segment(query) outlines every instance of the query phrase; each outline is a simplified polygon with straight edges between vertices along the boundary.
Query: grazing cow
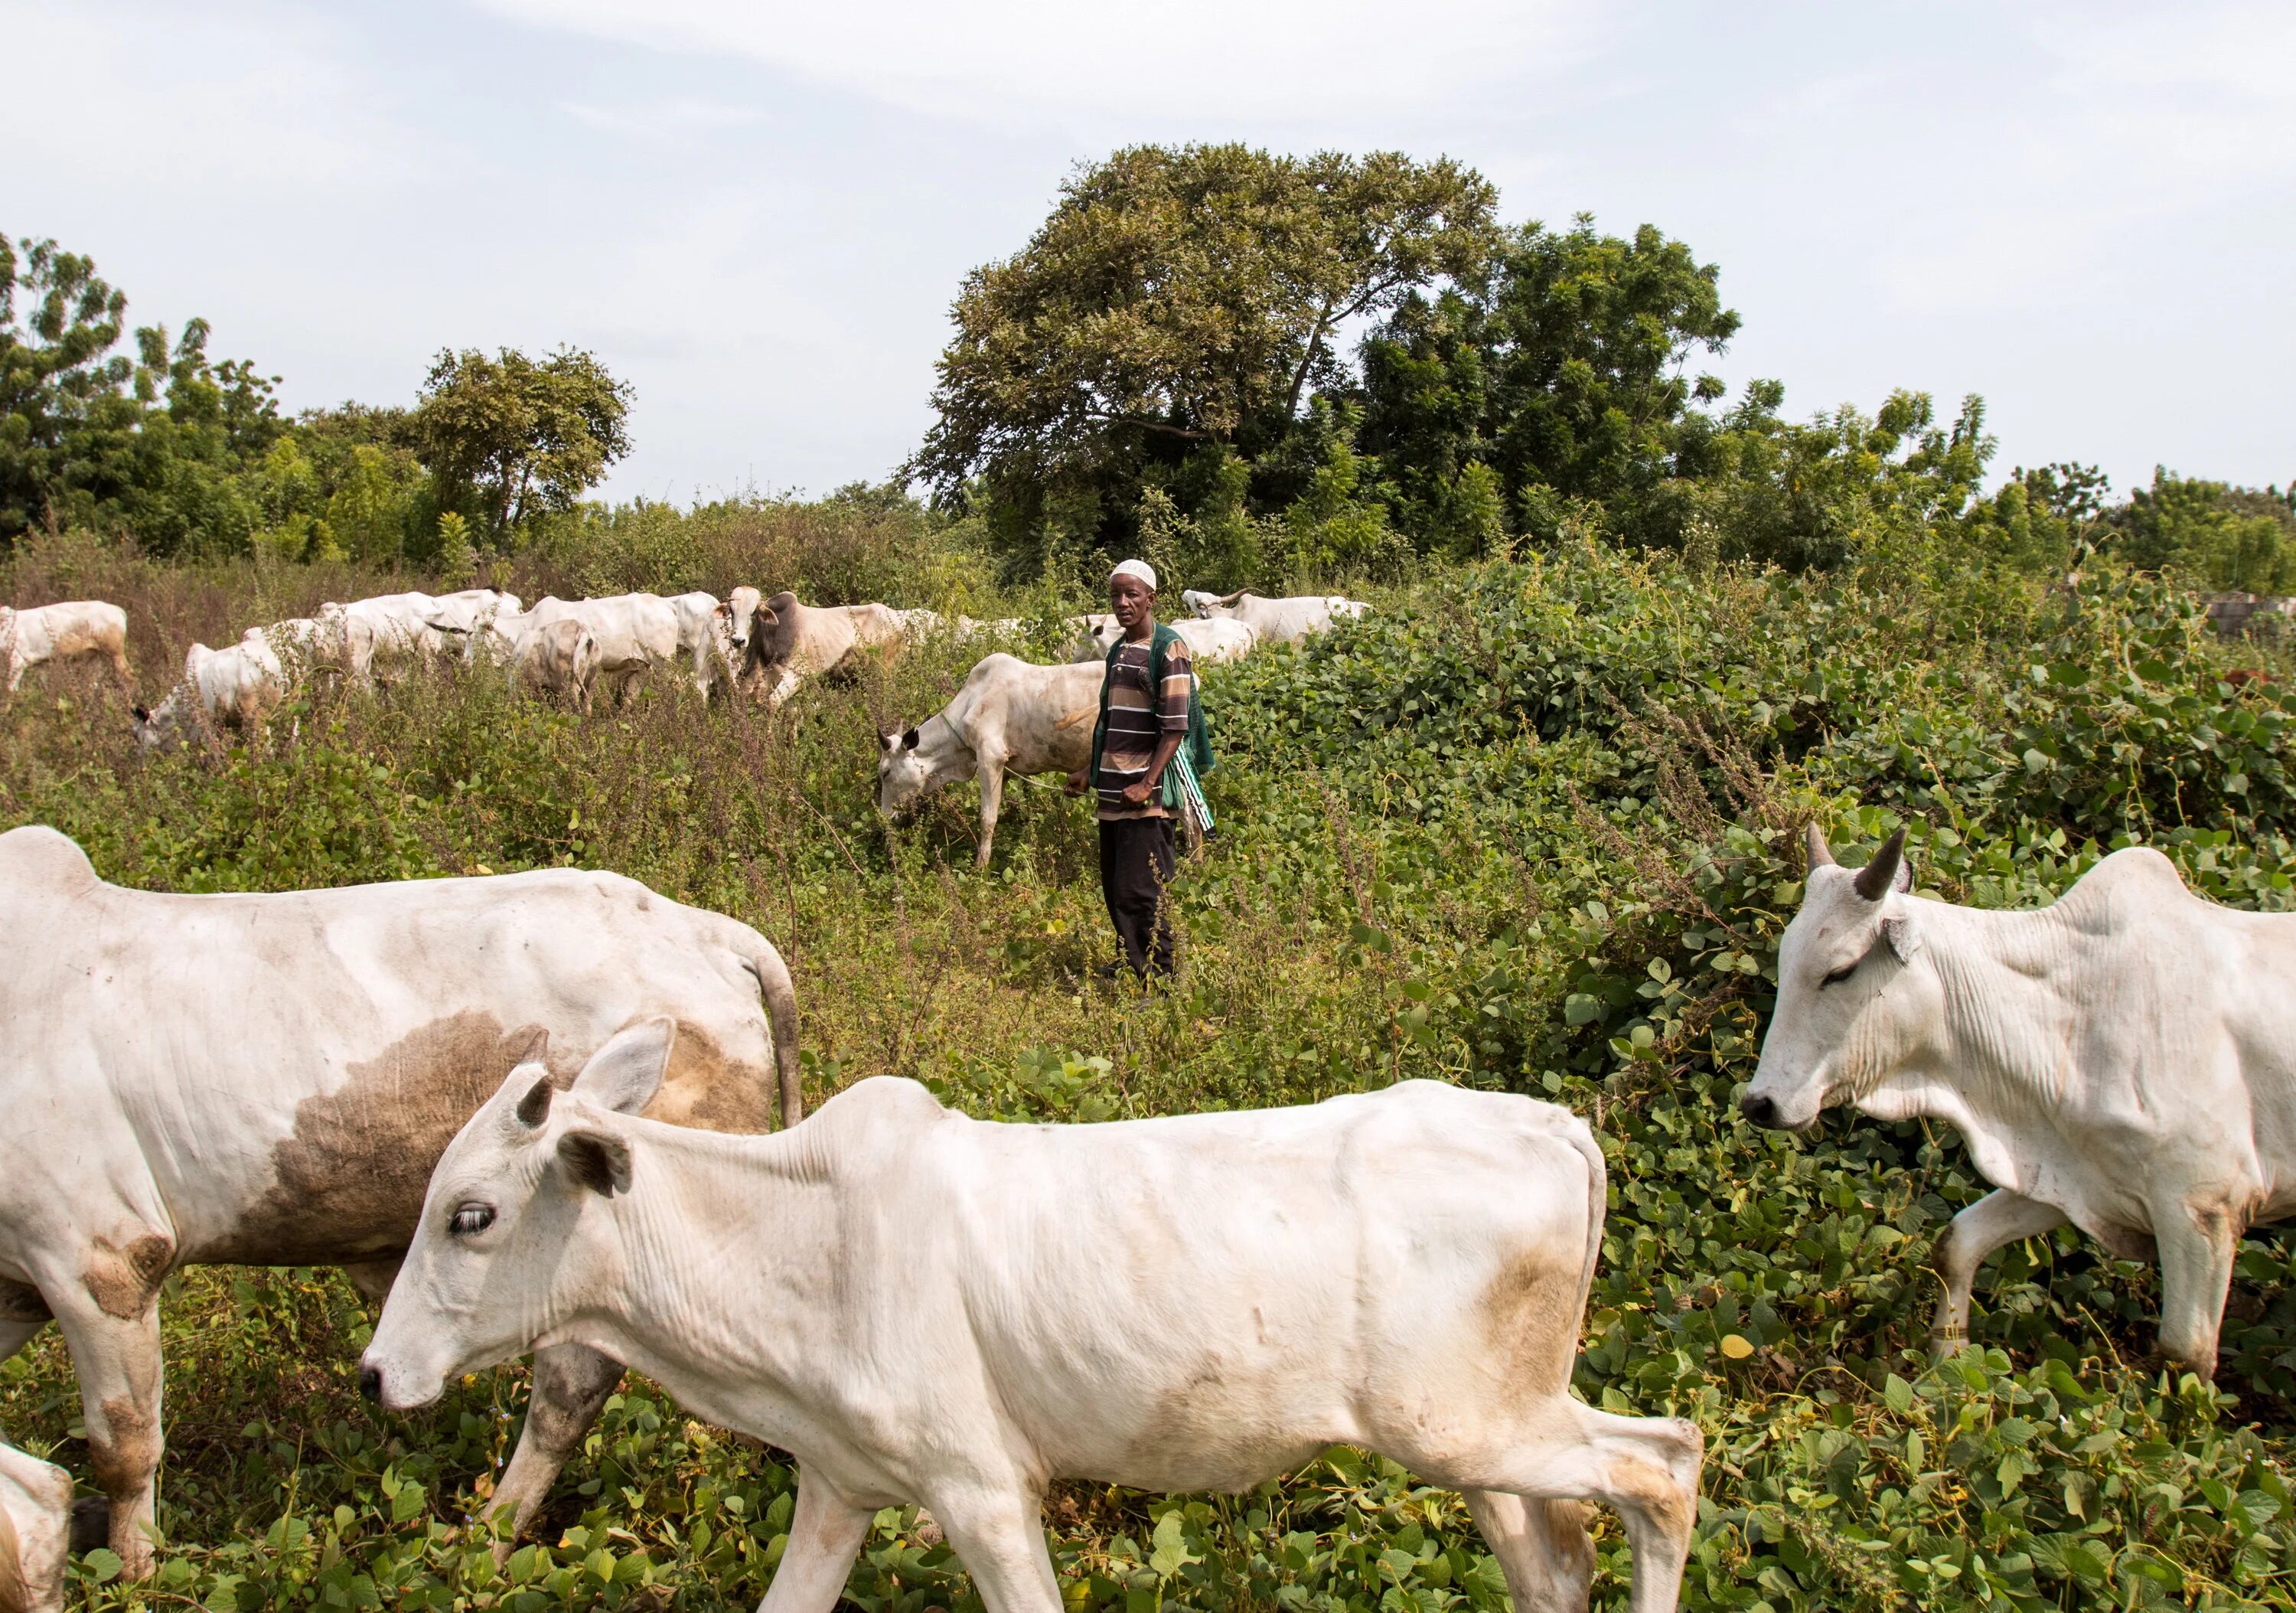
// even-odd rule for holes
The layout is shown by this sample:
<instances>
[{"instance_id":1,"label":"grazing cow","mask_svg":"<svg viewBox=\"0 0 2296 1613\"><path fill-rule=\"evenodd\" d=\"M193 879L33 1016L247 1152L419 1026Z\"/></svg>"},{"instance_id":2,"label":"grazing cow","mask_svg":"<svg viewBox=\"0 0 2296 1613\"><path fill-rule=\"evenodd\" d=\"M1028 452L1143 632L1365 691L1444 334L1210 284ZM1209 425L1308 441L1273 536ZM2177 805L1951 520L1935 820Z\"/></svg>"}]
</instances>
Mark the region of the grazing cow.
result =
<instances>
[{"instance_id":1,"label":"grazing cow","mask_svg":"<svg viewBox=\"0 0 2296 1613\"><path fill-rule=\"evenodd\" d=\"M1829 1105L1845 1101L1882 1120L1937 1116L1959 1129L1978 1169L1999 1189L1955 1217L1932 1256L1946 1282L1932 1340L1948 1350L1965 1338L1972 1284L1980 1262L2001 1246L2072 1222L2123 1259L2159 1259L2162 1273L2161 1351L2171 1359L2210 1375L2234 1257L2247 1226L2296 1214L2296 918L2229 910L2192 895L2168 859L2144 847L2109 855L2052 906L2037 911L1983 911L1912 897L1901 830L1857 873L1839 867L1813 827L1807 895L1781 942L1777 1003L1742 1109L1758 1125L1800 1130Z\"/></svg>"},{"instance_id":2,"label":"grazing cow","mask_svg":"<svg viewBox=\"0 0 2296 1613\"><path fill-rule=\"evenodd\" d=\"M153 1481L161 1456L159 1294L168 1274L185 1264L340 1265L379 1296L414 1230L428 1173L441 1149L514 1064L540 1056L566 1078L625 1025L666 1014L678 1020L678 1058L651 1112L676 1123L765 1130L776 1083L785 1120L800 1115L795 997L780 954L748 926L669 901L622 876L570 868L275 894L158 895L103 884L73 842L47 827L26 826L0 835L0 1360L20 1349L52 1317L61 1325L81 1388L90 1463L111 1503L111 1545L137 1575L150 1569ZM521 1523L529 1518L619 1375L619 1366L578 1348L537 1358L527 1426L494 1503Z\"/></svg>"},{"instance_id":3,"label":"grazing cow","mask_svg":"<svg viewBox=\"0 0 2296 1613\"><path fill-rule=\"evenodd\" d=\"M73 1485L64 1470L0 1441L0 1613L62 1613L67 1580Z\"/></svg>"},{"instance_id":4,"label":"grazing cow","mask_svg":"<svg viewBox=\"0 0 2296 1613\"><path fill-rule=\"evenodd\" d=\"M647 592L570 602L548 596L537 602L525 618L530 628L565 615L578 619L596 640L600 653L599 677L612 683L618 704L627 698L630 687L652 666L674 664L678 655L681 636L678 614L668 601Z\"/></svg>"},{"instance_id":5,"label":"grazing cow","mask_svg":"<svg viewBox=\"0 0 2296 1613\"><path fill-rule=\"evenodd\" d=\"M463 642L463 658L466 665L487 664L504 667L513 662L521 641L532 619L530 613L504 612L494 613L478 624Z\"/></svg>"},{"instance_id":6,"label":"grazing cow","mask_svg":"<svg viewBox=\"0 0 2296 1613\"><path fill-rule=\"evenodd\" d=\"M1338 596L1269 598L1242 590L1223 597L1197 590L1183 590L1183 603L1201 618L1235 620L1250 626L1261 641L1289 644L1329 629L1336 620L1359 618L1370 610L1369 605Z\"/></svg>"},{"instance_id":7,"label":"grazing cow","mask_svg":"<svg viewBox=\"0 0 2296 1613\"><path fill-rule=\"evenodd\" d=\"M1200 663L1242 659L1258 645L1258 633L1245 621L1226 618L1181 617L1168 623L1189 646L1193 659ZM1112 613L1102 613L1069 619L1080 631L1071 654L1076 661L1104 660L1122 634Z\"/></svg>"},{"instance_id":8,"label":"grazing cow","mask_svg":"<svg viewBox=\"0 0 2296 1613\"><path fill-rule=\"evenodd\" d=\"M0 655L5 655L5 693L13 695L29 669L47 662L96 657L106 660L123 687L132 695L135 682L125 652L127 617L121 607L102 601L73 601L20 609L0 605Z\"/></svg>"},{"instance_id":9,"label":"grazing cow","mask_svg":"<svg viewBox=\"0 0 2296 1613\"><path fill-rule=\"evenodd\" d=\"M859 653L880 646L898 646L903 640L903 625L897 613L879 603L820 608L805 605L785 589L765 603L756 613L757 662L772 681L767 700L774 706L787 699L802 680L842 669Z\"/></svg>"},{"instance_id":10,"label":"grazing cow","mask_svg":"<svg viewBox=\"0 0 2296 1613\"><path fill-rule=\"evenodd\" d=\"M566 697L584 715L591 713L593 695L602 657L596 639L578 618L562 615L524 632L516 641L511 655L509 674L512 687Z\"/></svg>"},{"instance_id":11,"label":"grazing cow","mask_svg":"<svg viewBox=\"0 0 2296 1613\"><path fill-rule=\"evenodd\" d=\"M427 625L450 647L461 646L484 625L500 616L519 617L523 610L521 600L515 594L484 588L472 588L433 597L426 615Z\"/></svg>"},{"instance_id":12,"label":"grazing cow","mask_svg":"<svg viewBox=\"0 0 2296 1613\"><path fill-rule=\"evenodd\" d=\"M676 1043L672 1026L636 1025L599 1050L562 1098L537 1068L515 1070L440 1158L413 1245L363 1360L362 1387L391 1409L429 1403L451 1378L541 1346L574 1342L633 1362L693 1412L796 1454L799 1495L766 1613L818 1613L836 1599L878 1508L928 1506L993 1613L1062 1613L1040 1510L1046 1487L1064 1477L1155 1491L1245 1491L1341 1443L1369 1447L1466 1496L1521 1609L1585 1608L1594 1564L1583 1501L1617 1507L1633 1550L1637 1613L1673 1609L1696 1514L1702 1440L1693 1423L1608 1414L1571 1397L1570 1383L1604 1216L1605 1165L1587 1124L1559 1106L1419 1081L1302 1107L1069 1126L977 1123L899 1077L863 1081L782 1138L708 1138L637 1120Z\"/></svg>"},{"instance_id":13,"label":"grazing cow","mask_svg":"<svg viewBox=\"0 0 2296 1613\"><path fill-rule=\"evenodd\" d=\"M239 643L217 651L196 642L188 650L182 679L155 712L135 707L136 737L147 749L180 737L183 727L195 710L210 727L253 735L284 699L288 682L280 657L270 642L268 629L249 629Z\"/></svg>"},{"instance_id":14,"label":"grazing cow","mask_svg":"<svg viewBox=\"0 0 2296 1613\"><path fill-rule=\"evenodd\" d=\"M364 684L380 674L414 670L432 663L446 649L446 638L430 621L438 602L429 594L412 591L363 599L340 608L349 673Z\"/></svg>"},{"instance_id":15,"label":"grazing cow","mask_svg":"<svg viewBox=\"0 0 2296 1613\"><path fill-rule=\"evenodd\" d=\"M879 806L889 816L941 786L977 776L980 780L980 840L975 864L985 868L989 861L1005 774L1070 773L1087 765L1104 668L1097 664L1037 665L1001 653L987 656L972 670L959 692L942 711L905 733L881 735Z\"/></svg>"}]
</instances>

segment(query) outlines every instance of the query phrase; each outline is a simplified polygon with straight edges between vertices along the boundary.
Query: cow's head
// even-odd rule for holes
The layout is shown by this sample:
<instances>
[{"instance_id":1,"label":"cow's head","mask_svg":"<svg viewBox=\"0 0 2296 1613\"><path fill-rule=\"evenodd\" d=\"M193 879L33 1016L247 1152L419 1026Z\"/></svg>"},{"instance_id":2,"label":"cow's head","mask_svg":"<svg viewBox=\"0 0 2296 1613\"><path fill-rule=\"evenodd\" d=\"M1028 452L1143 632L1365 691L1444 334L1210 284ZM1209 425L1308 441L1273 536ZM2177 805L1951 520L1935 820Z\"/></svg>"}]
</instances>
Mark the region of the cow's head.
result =
<instances>
[{"instance_id":1,"label":"cow's head","mask_svg":"<svg viewBox=\"0 0 2296 1613\"><path fill-rule=\"evenodd\" d=\"M726 598L718 605L717 611L724 625L729 645L737 659L746 655L764 608L761 595L757 588L744 585L733 588ZM771 620L771 612L764 612L767 618Z\"/></svg>"},{"instance_id":2,"label":"cow's head","mask_svg":"<svg viewBox=\"0 0 2296 1613\"><path fill-rule=\"evenodd\" d=\"M906 808L931 788L935 781L930 759L920 751L921 735L918 728L912 727L904 732L881 734L878 803L881 811L890 816Z\"/></svg>"},{"instance_id":3,"label":"cow's head","mask_svg":"<svg viewBox=\"0 0 2296 1613\"><path fill-rule=\"evenodd\" d=\"M1113 614L1102 613L1072 619L1078 625L1078 638L1072 648L1072 658L1079 662L1104 660L1119 638L1121 630Z\"/></svg>"},{"instance_id":4,"label":"cow's head","mask_svg":"<svg viewBox=\"0 0 2296 1613\"><path fill-rule=\"evenodd\" d=\"M551 1339L552 1330L583 1306L594 1275L581 1255L583 1221L631 1185L631 1145L615 1119L641 1112L660 1085L675 1038L675 1021L661 1016L624 1029L597 1049L564 1097L557 1097L537 1049L516 1067L449 1144L430 1177L420 1222L361 1364L362 1392L394 1410L430 1403L451 1378L501 1363Z\"/></svg>"},{"instance_id":5,"label":"cow's head","mask_svg":"<svg viewBox=\"0 0 2296 1613\"><path fill-rule=\"evenodd\" d=\"M1802 905L1783 936L1779 955L1777 998L1755 1077L1741 1101L1746 1117L1767 1128L1800 1130L1809 1126L1830 1103L1864 1097L1919 1050L1939 1016L1935 973L1917 961L1921 940L1901 827L1864 868L1854 871L1837 865L1822 835L1813 825L1808 831L1809 868Z\"/></svg>"},{"instance_id":6,"label":"cow's head","mask_svg":"<svg viewBox=\"0 0 2296 1613\"><path fill-rule=\"evenodd\" d=\"M767 599L756 610L751 635L754 663L766 667L777 667L788 662L797 651L802 606L793 592L784 589Z\"/></svg>"}]
</instances>

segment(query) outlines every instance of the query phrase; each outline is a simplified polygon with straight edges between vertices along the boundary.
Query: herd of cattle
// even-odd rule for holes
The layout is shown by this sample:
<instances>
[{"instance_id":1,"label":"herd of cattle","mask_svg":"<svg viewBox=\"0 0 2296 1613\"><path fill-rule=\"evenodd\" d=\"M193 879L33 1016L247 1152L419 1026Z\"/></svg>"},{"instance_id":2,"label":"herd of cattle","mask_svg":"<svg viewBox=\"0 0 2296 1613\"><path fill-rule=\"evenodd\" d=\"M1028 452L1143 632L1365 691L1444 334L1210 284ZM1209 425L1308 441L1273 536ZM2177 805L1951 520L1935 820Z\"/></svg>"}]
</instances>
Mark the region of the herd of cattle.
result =
<instances>
[{"instance_id":1,"label":"herd of cattle","mask_svg":"<svg viewBox=\"0 0 2296 1613\"><path fill-rule=\"evenodd\" d=\"M767 1613L828 1613L879 1508L928 1506L995 1613L1061 1613L1038 1511L1047 1485L1069 1477L1157 1490L1246 1489L1340 1442L1367 1446L1464 1495L1520 1609L1586 1607L1594 1568L1586 1502L1615 1508L1633 1548L1636 1613L1674 1609L1696 1513L1703 1444L1694 1424L1596 1411L1568 1392L1605 1215L1604 1156L1587 1122L1558 1105L1417 1081L1305 1107L1066 1127L975 1123L904 1079L864 1080L804 1117L795 990L779 952L757 931L612 875L569 869L274 894L170 896L109 885L65 835L31 826L0 837L0 1359L56 1321L79 1381L88 1457L126 1571L149 1573L161 1436L159 1296L184 1264L338 1264L384 1308L361 1365L361 1388L393 1410L428 1404L461 1376L533 1354L529 1416L488 1506L509 1538L530 1521L627 1364L650 1374L693 1413L796 1453L800 1486ZM2157 852L2116 852L2045 910L1986 913L1915 896L1901 832L1854 872L1811 830L1806 894L1780 945L1776 1002L1742 1110L1758 1125L1805 1129L1828 1107L1952 1122L1997 1191L1959 1214L1938 1245L1939 1349L1965 1338L1975 1271L1995 1248L2070 1222L2122 1257L2157 1257L2163 1271L2162 1353L2209 1374L2242 1233L2296 1212L2296 918L2231 911L2194 897ZM49 1613L65 1587L71 1484L60 1469L0 1444L0 1606ZM1057 747L1027 704L988 700L1011 656L989 656L930 729L885 737L888 765L922 770L996 727L1006 763ZM1086 664L1030 671L1091 682Z\"/></svg>"}]
</instances>

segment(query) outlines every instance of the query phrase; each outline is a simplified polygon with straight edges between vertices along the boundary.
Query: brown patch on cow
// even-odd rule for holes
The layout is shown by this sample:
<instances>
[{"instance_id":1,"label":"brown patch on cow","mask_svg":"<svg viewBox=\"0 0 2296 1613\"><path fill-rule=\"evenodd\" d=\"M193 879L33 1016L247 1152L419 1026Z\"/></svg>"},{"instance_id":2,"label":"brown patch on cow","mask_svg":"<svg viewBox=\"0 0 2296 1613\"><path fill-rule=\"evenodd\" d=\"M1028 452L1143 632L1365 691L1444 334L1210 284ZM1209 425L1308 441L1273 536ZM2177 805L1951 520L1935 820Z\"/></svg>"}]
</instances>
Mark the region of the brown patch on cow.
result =
<instances>
[{"instance_id":1,"label":"brown patch on cow","mask_svg":"<svg viewBox=\"0 0 2296 1613\"><path fill-rule=\"evenodd\" d=\"M746 1134L770 1132L777 1074L772 1065L732 1057L716 1040L695 1025L680 1022L661 1088L644 1110L644 1117L694 1129Z\"/></svg>"},{"instance_id":2,"label":"brown patch on cow","mask_svg":"<svg viewBox=\"0 0 2296 1613\"><path fill-rule=\"evenodd\" d=\"M37 1287L0 1279L0 1323L9 1322L32 1324L42 1323L51 1319L53 1313Z\"/></svg>"},{"instance_id":3,"label":"brown patch on cow","mask_svg":"<svg viewBox=\"0 0 2296 1613\"><path fill-rule=\"evenodd\" d=\"M259 1264L342 1264L404 1252L416 1223L430 1174L447 1143L526 1055L537 1027L529 1025L506 1029L491 1015L472 1010L444 1017L407 1035L376 1059L351 1066L341 1086L299 1104L292 1132L272 1153L275 1182L217 1247L198 1251L203 1262Z\"/></svg>"},{"instance_id":4,"label":"brown patch on cow","mask_svg":"<svg viewBox=\"0 0 2296 1613\"><path fill-rule=\"evenodd\" d=\"M22 1570L19 1543L12 1521L4 1508L0 1508L0 1613L29 1613L32 1598Z\"/></svg>"},{"instance_id":5,"label":"brown patch on cow","mask_svg":"<svg viewBox=\"0 0 2296 1613\"><path fill-rule=\"evenodd\" d=\"M1594 1514L1591 1506L1577 1500L1528 1500L1527 1505L1532 1527L1542 1528L1552 1560L1575 1587L1590 1584L1597 1563L1590 1530Z\"/></svg>"},{"instance_id":6,"label":"brown patch on cow","mask_svg":"<svg viewBox=\"0 0 2296 1613\"><path fill-rule=\"evenodd\" d=\"M1495 1360L1505 1363L1507 1381L1530 1395L1560 1395L1566 1392L1577 1354L1582 1315L1580 1250L1573 1247L1567 1261L1535 1246L1520 1248L1496 1272L1480 1298L1479 1312L1484 1338Z\"/></svg>"},{"instance_id":7,"label":"brown patch on cow","mask_svg":"<svg viewBox=\"0 0 2296 1613\"><path fill-rule=\"evenodd\" d=\"M1688 1495L1664 1466L1631 1454L1613 1457L1603 1474L1608 1487L1606 1498L1623 1510L1637 1510L1671 1538L1685 1537L1695 1521L1695 1498Z\"/></svg>"},{"instance_id":8,"label":"brown patch on cow","mask_svg":"<svg viewBox=\"0 0 2296 1613\"><path fill-rule=\"evenodd\" d=\"M148 1232L121 1247L102 1238L94 1239L94 1249L83 1275L84 1285L102 1312L120 1320L135 1320L148 1309L174 1263L175 1247L160 1234Z\"/></svg>"},{"instance_id":9,"label":"brown patch on cow","mask_svg":"<svg viewBox=\"0 0 2296 1613\"><path fill-rule=\"evenodd\" d=\"M2158 1263L2157 1241L2150 1231L2141 1228L2109 1222L2099 1222L2091 1229L2092 1234L2112 1255L2120 1259L2145 1263Z\"/></svg>"},{"instance_id":10,"label":"brown patch on cow","mask_svg":"<svg viewBox=\"0 0 2296 1613\"><path fill-rule=\"evenodd\" d=\"M104 1399L100 1404L107 1432L100 1436L91 1425L86 1435L90 1465L99 1486L112 1499L114 1521L128 1515L159 1467L163 1445L156 1420L147 1414L131 1395L121 1395Z\"/></svg>"}]
</instances>

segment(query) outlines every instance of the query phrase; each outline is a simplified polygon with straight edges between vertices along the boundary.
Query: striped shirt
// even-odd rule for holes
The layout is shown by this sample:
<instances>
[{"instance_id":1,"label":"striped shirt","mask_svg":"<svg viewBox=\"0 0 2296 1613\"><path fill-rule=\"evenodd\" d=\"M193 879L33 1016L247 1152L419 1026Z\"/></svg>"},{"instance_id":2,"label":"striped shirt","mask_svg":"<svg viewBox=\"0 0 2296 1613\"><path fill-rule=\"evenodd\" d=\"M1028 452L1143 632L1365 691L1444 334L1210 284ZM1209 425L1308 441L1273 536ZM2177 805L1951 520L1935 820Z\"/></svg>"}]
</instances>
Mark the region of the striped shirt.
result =
<instances>
[{"instance_id":1,"label":"striped shirt","mask_svg":"<svg viewBox=\"0 0 2296 1613\"><path fill-rule=\"evenodd\" d=\"M1152 642L1120 641L1109 663L1107 712L1099 770L1095 781L1100 821L1171 816L1160 800L1161 789L1152 790L1147 804L1136 806L1122 801L1122 791L1145 778L1160 738L1187 732L1194 675L1186 642L1175 639L1165 650L1162 688L1152 688Z\"/></svg>"}]
</instances>

